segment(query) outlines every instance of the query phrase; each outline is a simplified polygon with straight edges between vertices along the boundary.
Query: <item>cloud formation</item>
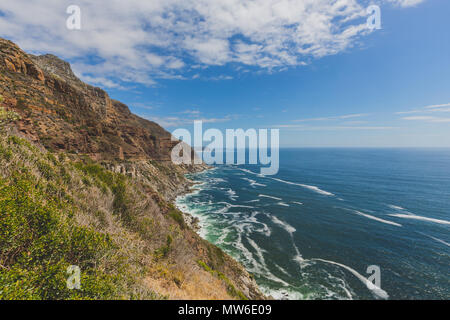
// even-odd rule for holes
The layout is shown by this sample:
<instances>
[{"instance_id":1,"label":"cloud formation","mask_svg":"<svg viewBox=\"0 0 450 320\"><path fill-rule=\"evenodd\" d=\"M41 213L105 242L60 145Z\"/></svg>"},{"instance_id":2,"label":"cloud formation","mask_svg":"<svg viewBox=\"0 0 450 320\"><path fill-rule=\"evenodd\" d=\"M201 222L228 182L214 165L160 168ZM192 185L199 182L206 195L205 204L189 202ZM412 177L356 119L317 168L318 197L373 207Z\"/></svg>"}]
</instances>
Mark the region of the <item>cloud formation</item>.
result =
<instances>
[{"instance_id":1,"label":"cloud formation","mask_svg":"<svg viewBox=\"0 0 450 320\"><path fill-rule=\"evenodd\" d=\"M423 108L406 111L396 112L396 114L422 114L439 113L450 112L450 102L445 104L431 105L423 107Z\"/></svg>"},{"instance_id":2,"label":"cloud formation","mask_svg":"<svg viewBox=\"0 0 450 320\"><path fill-rule=\"evenodd\" d=\"M357 118L364 117L368 116L370 114L347 114L349 115L344 115L327 117L313 118L306 119L302 119L292 120L295 122L302 122L321 121L326 121L341 120Z\"/></svg>"},{"instance_id":3,"label":"cloud formation","mask_svg":"<svg viewBox=\"0 0 450 320\"><path fill-rule=\"evenodd\" d=\"M205 124L220 123L231 121L236 116L228 115L224 117L218 118L213 118L197 117L193 118L183 117L171 116L167 117L153 116L144 116L143 117L151 121L157 122L160 125L166 128L176 128L184 126L188 126L193 125L194 121L201 121Z\"/></svg>"},{"instance_id":4,"label":"cloud formation","mask_svg":"<svg viewBox=\"0 0 450 320\"><path fill-rule=\"evenodd\" d=\"M38 53L52 53L72 61L76 73L86 80L112 88L120 88L122 83L130 82L153 85L157 79L193 79L199 74L194 69L235 63L268 70L303 65L308 60L338 53L353 46L360 37L371 32L366 27L365 0L153 0L149 1L135 0L122 1L118 0L101 1L79 0L75 2L81 9L81 30L67 30L66 25L66 9L73 1L61 0L1 0L0 5L0 35L16 41L26 50ZM423 0L388 0L403 7L415 5Z\"/></svg>"},{"instance_id":5,"label":"cloud formation","mask_svg":"<svg viewBox=\"0 0 450 320\"><path fill-rule=\"evenodd\" d=\"M446 123L450 122L450 118L430 116L412 116L410 117L405 117L401 119L406 120L408 120L423 121L435 123Z\"/></svg>"},{"instance_id":6,"label":"cloud formation","mask_svg":"<svg viewBox=\"0 0 450 320\"><path fill-rule=\"evenodd\" d=\"M425 1L426 0L387 0L387 1L395 4L401 7L408 7L415 6Z\"/></svg>"}]
</instances>

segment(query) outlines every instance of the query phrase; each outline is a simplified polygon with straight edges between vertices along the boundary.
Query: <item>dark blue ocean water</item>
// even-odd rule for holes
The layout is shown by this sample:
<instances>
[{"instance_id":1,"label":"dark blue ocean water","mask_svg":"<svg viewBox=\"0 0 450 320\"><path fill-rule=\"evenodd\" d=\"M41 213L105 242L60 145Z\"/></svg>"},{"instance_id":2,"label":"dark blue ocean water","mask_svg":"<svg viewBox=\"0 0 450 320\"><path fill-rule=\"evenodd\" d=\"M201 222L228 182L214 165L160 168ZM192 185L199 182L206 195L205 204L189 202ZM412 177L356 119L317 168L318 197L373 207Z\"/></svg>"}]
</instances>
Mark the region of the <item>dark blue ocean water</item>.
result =
<instances>
[{"instance_id":1,"label":"dark blue ocean water","mask_svg":"<svg viewBox=\"0 0 450 320\"><path fill-rule=\"evenodd\" d=\"M377 299L381 298L398 299L450 299L450 150L426 149L286 149L280 151L280 170L277 176L260 176L258 166L218 166L213 170L191 176L195 180L201 183L194 192L177 200L179 208L199 218L203 237L219 246L246 266L264 291L278 299ZM363 277L368 278L367 268L373 265L380 267L380 288L368 287Z\"/></svg>"}]
</instances>

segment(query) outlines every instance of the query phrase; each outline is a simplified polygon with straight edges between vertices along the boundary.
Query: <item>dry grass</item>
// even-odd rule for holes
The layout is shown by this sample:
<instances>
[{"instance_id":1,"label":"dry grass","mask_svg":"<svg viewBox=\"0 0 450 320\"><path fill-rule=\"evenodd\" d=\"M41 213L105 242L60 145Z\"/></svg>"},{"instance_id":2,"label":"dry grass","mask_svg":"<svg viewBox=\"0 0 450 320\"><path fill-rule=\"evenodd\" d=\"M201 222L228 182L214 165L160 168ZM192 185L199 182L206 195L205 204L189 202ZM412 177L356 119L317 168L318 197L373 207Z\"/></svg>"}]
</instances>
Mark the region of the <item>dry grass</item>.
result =
<instances>
[{"instance_id":1,"label":"dry grass","mask_svg":"<svg viewBox=\"0 0 450 320\"><path fill-rule=\"evenodd\" d=\"M157 186L148 178L132 178L97 167L92 171L84 170L85 166L96 164L84 163L74 156L69 160L63 155L54 155L36 147L25 140L15 138L11 140L9 135L5 135L0 138L0 147L13 151L6 157L0 157L0 176L7 179L16 168L27 168L43 186L53 185L60 196L69 196L75 209L73 218L70 222L108 235L115 245L115 250L96 257L95 265L98 271L113 273L120 269L130 275L129 280L122 283L117 298L132 298L145 299L158 297L172 299L214 299L227 300L233 298L229 293L225 282L199 267L196 261L205 258L217 266L226 262L205 256L211 248L191 230L181 223L174 212L174 208L155 190L162 191L162 185L167 181L165 188L170 190L168 198L178 189L177 180L180 174L164 176L169 170L160 171L150 163L141 166L144 170L152 168L151 178L159 180ZM98 176L104 175L113 181L123 181L121 212L117 211L117 195L114 186L104 184ZM227 271L232 265L223 266Z\"/></svg>"},{"instance_id":2,"label":"dry grass","mask_svg":"<svg viewBox=\"0 0 450 320\"><path fill-rule=\"evenodd\" d=\"M150 274L152 275L145 279L145 283L152 290L159 293L172 300L231 300L232 298L228 293L226 287L222 281L212 276L207 272L199 269L187 274L182 271L175 268L168 270L163 265L155 269Z\"/></svg>"}]
</instances>

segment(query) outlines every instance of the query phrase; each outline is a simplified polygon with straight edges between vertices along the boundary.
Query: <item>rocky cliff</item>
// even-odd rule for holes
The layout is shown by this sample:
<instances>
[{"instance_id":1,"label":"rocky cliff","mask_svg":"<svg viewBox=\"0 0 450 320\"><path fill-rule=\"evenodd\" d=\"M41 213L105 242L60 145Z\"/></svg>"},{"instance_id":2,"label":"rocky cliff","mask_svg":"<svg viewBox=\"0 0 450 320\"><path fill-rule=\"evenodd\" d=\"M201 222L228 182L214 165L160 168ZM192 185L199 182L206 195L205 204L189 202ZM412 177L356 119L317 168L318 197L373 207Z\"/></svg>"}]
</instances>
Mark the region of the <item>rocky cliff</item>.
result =
<instances>
[{"instance_id":1,"label":"rocky cliff","mask_svg":"<svg viewBox=\"0 0 450 320\"><path fill-rule=\"evenodd\" d=\"M111 99L105 91L84 83L75 76L69 64L52 55L35 56L26 54L14 43L0 38L0 107L16 115L10 118L8 127L0 120L0 220L0 288L0 298L115 298L224 299L264 299L253 279L242 266L218 248L200 238L190 227L189 220L171 204L177 195L187 191L192 184L183 176L188 172L207 169L205 166L177 166L168 161L174 144L169 133L157 124L132 114L125 104ZM69 291L63 286L65 269L69 265L81 265L86 280L95 279L83 293ZM24 200L35 211L47 218L38 221L24 205ZM88 258L85 251L93 252Z\"/></svg>"},{"instance_id":2,"label":"rocky cliff","mask_svg":"<svg viewBox=\"0 0 450 320\"><path fill-rule=\"evenodd\" d=\"M157 124L132 114L126 105L110 98L106 92L99 88L84 83L75 76L68 63L52 55L35 56L27 54L9 40L0 39L0 93L4 97L6 106L17 111L22 119L18 124L18 129L31 140L39 142L50 150L85 154L96 160L140 160L144 159L169 160L169 152L173 146L169 133Z\"/></svg>"}]
</instances>

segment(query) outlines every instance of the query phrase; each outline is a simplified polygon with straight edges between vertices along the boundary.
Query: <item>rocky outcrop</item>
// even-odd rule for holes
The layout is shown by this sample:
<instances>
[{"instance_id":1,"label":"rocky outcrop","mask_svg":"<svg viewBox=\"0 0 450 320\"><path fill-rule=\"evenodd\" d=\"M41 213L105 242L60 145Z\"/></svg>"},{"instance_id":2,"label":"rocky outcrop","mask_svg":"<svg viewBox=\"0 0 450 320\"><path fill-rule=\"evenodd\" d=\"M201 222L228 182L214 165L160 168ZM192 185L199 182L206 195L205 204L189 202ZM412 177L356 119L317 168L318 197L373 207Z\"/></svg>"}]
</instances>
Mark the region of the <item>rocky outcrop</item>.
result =
<instances>
[{"instance_id":1,"label":"rocky outcrop","mask_svg":"<svg viewBox=\"0 0 450 320\"><path fill-rule=\"evenodd\" d=\"M104 90L84 83L75 76L69 64L53 55L32 56L27 54L12 42L0 38L0 94L4 97L7 107L19 113L22 119L18 125L22 133L34 141L38 141L47 148L51 150L87 155L96 160L169 160L171 150L175 143L171 141L171 135L157 124L132 114L127 106L110 98Z\"/></svg>"},{"instance_id":2,"label":"rocky outcrop","mask_svg":"<svg viewBox=\"0 0 450 320\"><path fill-rule=\"evenodd\" d=\"M137 230L144 230L146 225L153 228L153 223L158 222L153 242L144 244L145 247L171 250L171 257L165 263L180 270L199 270L192 276L207 274L207 279L191 281L195 284L183 287L177 276L170 280L177 294L167 292L168 297L209 298L208 291L220 289L225 290L226 297L243 298L238 292L251 299L264 299L253 278L241 265L217 247L202 239L195 231L195 218L184 216L171 204L178 195L189 191L193 184L184 174L208 169L207 165L175 165L170 160L170 153L176 143L171 140L171 135L157 124L134 115L125 104L112 99L101 89L84 83L76 77L68 63L52 55L34 56L27 54L12 42L0 38L0 94L3 98L1 105L20 114L20 118L11 129L14 135L19 135L48 150L63 153L76 163L83 162L86 155L110 171L130 177L127 184L136 208L127 212L143 223L135 226ZM167 281L160 284L161 264L156 271L149 271L147 282L150 287L165 293ZM97 203L107 203L102 192L98 198L90 202L92 212L98 212ZM192 287L209 285L215 281L218 285L203 288L206 295L196 296ZM148 241L149 234L145 233L145 237L139 241ZM87 216L81 221L87 221L93 217ZM202 269L202 263L209 267Z\"/></svg>"}]
</instances>

